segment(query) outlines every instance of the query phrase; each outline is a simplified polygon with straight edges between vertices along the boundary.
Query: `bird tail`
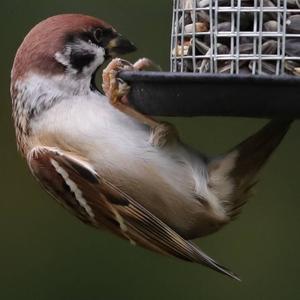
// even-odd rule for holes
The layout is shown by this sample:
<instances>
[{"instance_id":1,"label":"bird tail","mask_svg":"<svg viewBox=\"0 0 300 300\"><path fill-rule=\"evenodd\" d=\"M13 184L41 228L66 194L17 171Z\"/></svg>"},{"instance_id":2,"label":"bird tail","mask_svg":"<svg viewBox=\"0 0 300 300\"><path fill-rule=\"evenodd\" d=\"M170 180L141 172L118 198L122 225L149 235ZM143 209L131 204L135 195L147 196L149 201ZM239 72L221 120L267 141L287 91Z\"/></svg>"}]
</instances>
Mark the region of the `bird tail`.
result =
<instances>
[{"instance_id":1,"label":"bird tail","mask_svg":"<svg viewBox=\"0 0 300 300\"><path fill-rule=\"evenodd\" d=\"M220 157L212 160L208 165L209 175L209 179L214 192L223 203L228 217L233 218L240 212L241 208L245 203L251 194L250 191L257 181L256 177L259 171L276 148L278 146L289 129L293 120L282 119L274 119L257 132Z\"/></svg>"}]
</instances>

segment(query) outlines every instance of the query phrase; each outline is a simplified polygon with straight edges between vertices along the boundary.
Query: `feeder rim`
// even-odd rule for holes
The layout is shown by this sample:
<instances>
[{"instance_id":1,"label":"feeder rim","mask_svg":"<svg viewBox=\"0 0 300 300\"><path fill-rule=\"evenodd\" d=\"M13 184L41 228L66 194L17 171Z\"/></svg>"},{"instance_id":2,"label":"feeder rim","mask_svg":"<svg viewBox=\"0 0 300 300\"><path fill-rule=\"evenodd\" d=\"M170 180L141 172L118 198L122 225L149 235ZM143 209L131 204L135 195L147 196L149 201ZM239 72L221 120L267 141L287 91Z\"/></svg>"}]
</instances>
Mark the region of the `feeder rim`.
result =
<instances>
[{"instance_id":1,"label":"feeder rim","mask_svg":"<svg viewBox=\"0 0 300 300\"><path fill-rule=\"evenodd\" d=\"M300 84L300 78L295 76L287 75L256 75L234 74L199 74L193 73L183 72L139 71L122 71L118 73L118 77L125 81L132 82L161 82L161 81L173 83L183 83L187 81L191 83L209 83L213 84L218 83L224 83L235 82L247 84L255 83L256 84L281 84L287 85L291 85Z\"/></svg>"}]
</instances>

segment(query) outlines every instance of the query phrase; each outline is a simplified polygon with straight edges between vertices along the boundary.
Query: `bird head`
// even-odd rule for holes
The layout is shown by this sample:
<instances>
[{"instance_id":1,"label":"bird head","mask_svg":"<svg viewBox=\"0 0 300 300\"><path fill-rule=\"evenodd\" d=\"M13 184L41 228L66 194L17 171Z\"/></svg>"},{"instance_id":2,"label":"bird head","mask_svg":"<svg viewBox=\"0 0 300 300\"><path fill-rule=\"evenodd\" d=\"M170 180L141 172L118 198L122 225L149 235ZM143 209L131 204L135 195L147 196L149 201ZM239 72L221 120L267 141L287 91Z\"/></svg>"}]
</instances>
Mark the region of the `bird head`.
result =
<instances>
[{"instance_id":1,"label":"bird head","mask_svg":"<svg viewBox=\"0 0 300 300\"><path fill-rule=\"evenodd\" d=\"M35 26L27 35L18 50L16 55L12 72L12 81L14 82L32 73L49 76L58 75L69 75L76 78L91 77L94 72L109 58L135 51L136 47L128 40L124 38L110 25L101 20L90 16L77 14L63 14L48 18Z\"/></svg>"},{"instance_id":2,"label":"bird head","mask_svg":"<svg viewBox=\"0 0 300 300\"><path fill-rule=\"evenodd\" d=\"M109 58L135 51L136 47L128 40L123 37L110 25L94 17L77 14L63 14L48 18L35 26L25 37L16 54L11 75L11 90L13 113L18 143L20 145L24 135L28 135L30 130L30 121L51 107L56 102L64 98L80 95L86 95L95 89L94 76L98 68Z\"/></svg>"}]
</instances>

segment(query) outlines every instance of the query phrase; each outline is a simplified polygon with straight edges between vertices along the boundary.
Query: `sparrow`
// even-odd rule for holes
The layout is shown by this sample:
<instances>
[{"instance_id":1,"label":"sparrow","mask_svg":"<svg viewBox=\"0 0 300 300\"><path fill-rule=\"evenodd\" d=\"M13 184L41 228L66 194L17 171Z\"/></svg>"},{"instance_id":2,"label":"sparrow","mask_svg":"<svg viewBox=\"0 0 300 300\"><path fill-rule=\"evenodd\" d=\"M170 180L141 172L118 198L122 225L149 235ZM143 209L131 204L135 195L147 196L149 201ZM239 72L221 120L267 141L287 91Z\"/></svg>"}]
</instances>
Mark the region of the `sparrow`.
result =
<instances>
[{"instance_id":1,"label":"sparrow","mask_svg":"<svg viewBox=\"0 0 300 300\"><path fill-rule=\"evenodd\" d=\"M85 223L97 228L104 228L135 245L139 245L159 253L176 257L186 261L198 263L238 280L237 275L208 256L190 240L213 233L232 221L239 213L257 179L258 172L289 129L292 120L272 120L262 129L222 155L210 157L201 153L182 142L174 126L154 120L135 111L123 100L126 88L116 77L118 70L127 65L116 56L136 50L135 46L121 35L109 24L94 17L78 14L62 14L43 20L28 33L16 53L11 74L11 86L12 108L18 148L26 160L30 170L41 186L63 206ZM95 75L100 67L111 58L115 58L103 73L103 88L106 96L96 88ZM139 63L129 67L139 68Z\"/></svg>"}]
</instances>

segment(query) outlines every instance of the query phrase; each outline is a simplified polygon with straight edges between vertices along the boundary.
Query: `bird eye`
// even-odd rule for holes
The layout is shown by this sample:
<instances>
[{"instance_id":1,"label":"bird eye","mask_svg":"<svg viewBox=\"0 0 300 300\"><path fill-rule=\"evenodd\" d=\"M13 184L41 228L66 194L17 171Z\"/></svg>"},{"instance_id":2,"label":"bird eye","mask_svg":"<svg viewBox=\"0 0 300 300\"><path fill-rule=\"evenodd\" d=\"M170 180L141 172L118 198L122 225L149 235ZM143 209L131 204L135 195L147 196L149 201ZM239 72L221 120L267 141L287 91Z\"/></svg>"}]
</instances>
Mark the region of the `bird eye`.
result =
<instances>
[{"instance_id":1,"label":"bird eye","mask_svg":"<svg viewBox=\"0 0 300 300\"><path fill-rule=\"evenodd\" d=\"M99 43L101 40L103 35L103 31L100 29L98 28L94 30L93 34L95 41Z\"/></svg>"}]
</instances>

